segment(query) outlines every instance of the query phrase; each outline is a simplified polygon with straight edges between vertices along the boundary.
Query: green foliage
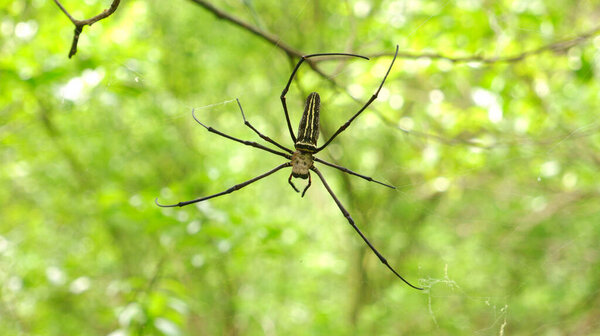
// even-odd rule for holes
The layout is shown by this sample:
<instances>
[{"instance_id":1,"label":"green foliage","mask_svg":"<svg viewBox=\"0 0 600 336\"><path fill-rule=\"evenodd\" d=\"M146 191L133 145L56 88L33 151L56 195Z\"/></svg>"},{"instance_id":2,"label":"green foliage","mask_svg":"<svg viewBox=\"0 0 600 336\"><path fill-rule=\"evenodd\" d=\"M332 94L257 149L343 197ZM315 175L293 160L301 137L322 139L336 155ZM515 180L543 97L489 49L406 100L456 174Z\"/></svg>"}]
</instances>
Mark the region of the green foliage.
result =
<instances>
[{"instance_id":1,"label":"green foliage","mask_svg":"<svg viewBox=\"0 0 600 336\"><path fill-rule=\"evenodd\" d=\"M325 167L322 172L363 231L404 277L427 288L422 293L409 288L387 271L351 229L315 175L305 199L291 191L285 170L228 196L180 209L160 209L152 201L174 203L222 191L284 162L280 158L209 133L191 118L192 107L204 123L243 139L260 141L243 123L234 98L239 98L250 121L261 131L291 148L279 97L294 64L282 50L212 14L190 1L124 1L114 15L82 30L77 56L67 59L74 27L53 1L16 0L0 6L0 287L0 330L7 335L432 335L470 335L597 334L600 311L600 218L598 173L600 162L600 37L594 36L513 62L453 62L448 59L399 57L378 100L321 154L322 158L398 186L397 192ZM214 2L222 10L278 36L284 42L305 53L351 51L367 55L392 52L397 43L404 52L487 57L513 56L590 31L597 22L597 2L537 1L232 1ZM342 86L341 90L305 66L287 97L293 124L297 125L306 93L319 90L322 100L322 132L329 136L361 106L347 92L365 102L376 88L392 58L386 55L368 61L344 59L317 63ZM109 5L109 1L62 1L76 18L91 17Z\"/></svg>"}]
</instances>

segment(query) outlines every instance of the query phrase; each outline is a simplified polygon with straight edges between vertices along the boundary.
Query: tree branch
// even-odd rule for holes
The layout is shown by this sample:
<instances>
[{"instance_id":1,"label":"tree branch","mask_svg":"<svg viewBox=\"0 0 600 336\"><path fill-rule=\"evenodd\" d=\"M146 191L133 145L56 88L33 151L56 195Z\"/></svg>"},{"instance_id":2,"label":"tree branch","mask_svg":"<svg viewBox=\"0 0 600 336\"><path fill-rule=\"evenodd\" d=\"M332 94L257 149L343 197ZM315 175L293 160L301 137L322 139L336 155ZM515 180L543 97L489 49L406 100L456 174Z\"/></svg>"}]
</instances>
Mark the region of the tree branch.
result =
<instances>
[{"instance_id":1,"label":"tree branch","mask_svg":"<svg viewBox=\"0 0 600 336\"><path fill-rule=\"evenodd\" d=\"M120 3L120 0L114 0L109 8L104 10L99 14L91 18L83 20L79 20L70 15L70 14L58 0L54 0L57 5L63 12L71 21L75 26L74 35L70 51L68 57L70 58L77 53L77 46L79 37L85 25L89 25L90 26L94 23L103 19L109 16L115 12Z\"/></svg>"},{"instance_id":2,"label":"tree branch","mask_svg":"<svg viewBox=\"0 0 600 336\"><path fill-rule=\"evenodd\" d=\"M559 41L517 54L508 56L487 57L480 55L473 55L458 57L449 56L439 53L423 53L399 52L398 55L399 58L412 59L426 58L430 59L445 60L455 63L474 62L478 62L487 64L500 63L512 63L521 61L528 57L541 54L548 51L552 51L556 53L565 51L574 46L582 43L600 33L600 25L590 30L582 33L572 38ZM394 53L387 52L370 55L369 57L373 58L385 56L394 56Z\"/></svg>"},{"instance_id":3,"label":"tree branch","mask_svg":"<svg viewBox=\"0 0 600 336\"><path fill-rule=\"evenodd\" d=\"M248 31L281 49L290 56L296 57L300 57L304 55L303 53L286 44L277 36L262 30L248 23L243 21L216 7L207 1L203 0L190 0L204 8L219 18L226 20Z\"/></svg>"},{"instance_id":4,"label":"tree branch","mask_svg":"<svg viewBox=\"0 0 600 336\"><path fill-rule=\"evenodd\" d=\"M300 58L306 54L290 46L284 42L277 36L268 32L266 32L248 23L243 21L216 7L207 1L203 0L190 0L212 13L217 17L228 21L246 30L259 37L285 52L290 58ZM312 59L306 59L305 62L318 74L332 83L335 83L332 78L317 67L315 61Z\"/></svg>"},{"instance_id":5,"label":"tree branch","mask_svg":"<svg viewBox=\"0 0 600 336\"><path fill-rule=\"evenodd\" d=\"M423 58L448 60L454 63L477 62L489 64L496 63L512 63L520 61L531 56L537 55L548 51L561 52L581 43L600 33L600 25L588 31L580 34L570 39L559 41L540 47L517 54L508 56L487 57L480 55L473 55L456 57L437 53L428 53L398 52L398 58L415 59ZM300 57L305 54L285 43L277 36L264 31L229 14L217 8L206 0L190 0L201 6L219 18L224 19L244 29L265 40L284 51L289 57ZM325 59L311 60L305 60L312 68L331 82L331 78L316 68L315 64ZM394 56L394 53L387 52L370 55L369 57L373 58L387 56Z\"/></svg>"}]
</instances>

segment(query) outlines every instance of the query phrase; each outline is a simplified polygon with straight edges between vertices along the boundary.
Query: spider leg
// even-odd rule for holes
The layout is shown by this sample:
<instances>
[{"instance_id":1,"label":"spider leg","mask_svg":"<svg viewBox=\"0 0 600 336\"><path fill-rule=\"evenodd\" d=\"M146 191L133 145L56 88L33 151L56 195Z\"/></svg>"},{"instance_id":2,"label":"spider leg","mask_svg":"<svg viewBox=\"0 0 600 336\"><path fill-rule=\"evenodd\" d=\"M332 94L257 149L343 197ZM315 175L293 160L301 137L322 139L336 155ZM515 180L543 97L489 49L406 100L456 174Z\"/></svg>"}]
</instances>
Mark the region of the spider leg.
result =
<instances>
[{"instance_id":1,"label":"spider leg","mask_svg":"<svg viewBox=\"0 0 600 336\"><path fill-rule=\"evenodd\" d=\"M311 185L312 181L311 175L309 173L308 176L308 183L306 187L304 189L301 195L301 197L304 197L305 194L308 189ZM292 178L292 174L289 175L288 181L289 183L295 191L299 193L300 192L294 184L293 185Z\"/></svg>"},{"instance_id":2,"label":"spider leg","mask_svg":"<svg viewBox=\"0 0 600 336\"><path fill-rule=\"evenodd\" d=\"M263 178L268 176L278 171L283 168L290 167L292 163L286 162L263 174L242 183L236 185L222 192L218 193L208 196L189 201L176 203L178 204L165 205L158 203L158 198L154 199L156 204L161 207L180 207L195 203L201 202L206 200L227 194L231 193L240 189Z\"/></svg>"},{"instance_id":3,"label":"spider leg","mask_svg":"<svg viewBox=\"0 0 600 336\"><path fill-rule=\"evenodd\" d=\"M368 60L367 57L355 54L343 53L319 53L317 54L313 54L302 56L294 68L286 85L282 92L280 97L282 104L289 132L293 142L296 143L296 137L293 131L290 120L286 100L286 95L293 79L300 66L306 59L314 57L323 56L343 56L363 58Z\"/></svg>"},{"instance_id":4,"label":"spider leg","mask_svg":"<svg viewBox=\"0 0 600 336\"><path fill-rule=\"evenodd\" d=\"M304 190L303 191L301 197L305 197L304 196L309 187L311 186L312 180L310 173L308 175L308 183Z\"/></svg>"},{"instance_id":5,"label":"spider leg","mask_svg":"<svg viewBox=\"0 0 600 336\"><path fill-rule=\"evenodd\" d=\"M341 211L349 223L360 236L363 240L385 266L389 269L399 278L404 282L411 287L419 290L423 290L423 288L416 287L407 281L392 268L387 261L369 241L355 224L353 219L336 196L328 184L323 176L317 168L313 166L311 169L318 175L322 182L325 187L334 200L338 207Z\"/></svg>"},{"instance_id":6,"label":"spider leg","mask_svg":"<svg viewBox=\"0 0 600 336\"><path fill-rule=\"evenodd\" d=\"M240 102L236 97L236 99L244 121L244 124L250 128L264 140L293 155L293 151L282 145L273 140L269 137L265 135L264 135L253 126L245 117L245 115Z\"/></svg>"},{"instance_id":7,"label":"spider leg","mask_svg":"<svg viewBox=\"0 0 600 336\"><path fill-rule=\"evenodd\" d=\"M396 189L396 187L376 180L371 177L360 174L352 171L342 166L337 165L320 159L315 157L314 156L314 161L319 162L326 165L337 169L349 174L357 176L362 178L368 181L377 183L384 186L394 189Z\"/></svg>"},{"instance_id":8,"label":"spider leg","mask_svg":"<svg viewBox=\"0 0 600 336\"><path fill-rule=\"evenodd\" d=\"M217 134L221 136L248 146L250 146L261 149L268 152L278 155L291 160L291 155L274 150L255 142L251 141L242 140L226 134L211 127L205 125L197 119L194 113L194 110L192 110L192 115L195 121L199 124L205 128L210 132Z\"/></svg>"},{"instance_id":9,"label":"spider leg","mask_svg":"<svg viewBox=\"0 0 600 336\"><path fill-rule=\"evenodd\" d=\"M315 153L317 153L327 146L334 138L342 132L371 104L377 97L384 84L386 79L389 74L397 56L399 48L396 45L396 51L393 59L380 85L376 91L362 108L357 112L345 123L321 146L317 149Z\"/></svg>"},{"instance_id":10,"label":"spider leg","mask_svg":"<svg viewBox=\"0 0 600 336\"><path fill-rule=\"evenodd\" d=\"M288 179L288 182L295 191L299 193L299 191L293 183L292 180L292 175L291 173Z\"/></svg>"}]
</instances>

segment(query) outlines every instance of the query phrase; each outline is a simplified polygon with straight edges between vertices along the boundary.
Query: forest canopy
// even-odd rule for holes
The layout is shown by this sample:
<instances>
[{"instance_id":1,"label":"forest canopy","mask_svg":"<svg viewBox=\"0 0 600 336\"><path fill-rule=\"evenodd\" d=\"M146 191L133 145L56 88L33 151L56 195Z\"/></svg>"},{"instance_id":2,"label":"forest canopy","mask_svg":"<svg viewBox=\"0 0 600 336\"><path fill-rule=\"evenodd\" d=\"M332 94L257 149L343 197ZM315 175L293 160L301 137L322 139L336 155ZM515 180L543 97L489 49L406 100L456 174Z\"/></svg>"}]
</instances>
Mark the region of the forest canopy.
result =
<instances>
[{"instance_id":1,"label":"forest canopy","mask_svg":"<svg viewBox=\"0 0 600 336\"><path fill-rule=\"evenodd\" d=\"M590 335L598 332L600 311L600 131L600 5L597 1L485 0L209 1L15 0L0 6L0 330L7 335L556 335ZM285 163L287 159L213 134L194 120L237 138L279 150L245 125L236 98L243 107L245 118L262 133L289 148L294 148L279 97L302 54L353 53L370 58L330 57L308 59L299 69L286 97L292 129L297 131L307 95L312 92L320 93L320 146L360 109L380 86L398 46L398 56L376 100L316 156L393 186L395 190L324 165L317 166L358 227L404 278L425 290L417 291L396 278L377 258L350 225L316 174L304 198L288 185L289 169L284 169L233 193L181 208L159 208L153 200L172 204L218 193ZM293 181L303 189L307 180Z\"/></svg>"}]
</instances>

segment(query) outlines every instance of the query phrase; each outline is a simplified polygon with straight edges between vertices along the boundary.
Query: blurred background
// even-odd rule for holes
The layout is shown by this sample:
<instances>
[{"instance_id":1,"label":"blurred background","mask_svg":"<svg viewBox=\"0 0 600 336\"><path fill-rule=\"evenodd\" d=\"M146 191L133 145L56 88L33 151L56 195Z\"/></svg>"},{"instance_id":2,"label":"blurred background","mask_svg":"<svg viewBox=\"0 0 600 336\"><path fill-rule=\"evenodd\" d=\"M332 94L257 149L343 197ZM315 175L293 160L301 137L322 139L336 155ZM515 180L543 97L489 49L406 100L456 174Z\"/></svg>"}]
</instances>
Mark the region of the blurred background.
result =
<instances>
[{"instance_id":1,"label":"blurred background","mask_svg":"<svg viewBox=\"0 0 600 336\"><path fill-rule=\"evenodd\" d=\"M124 0L113 15L82 30L77 55L67 58L75 27L52 0L3 0L0 9L0 334L13 335L600 335L600 224L600 122L597 117L600 106L600 3L591 0L323 1L213 1L216 8L275 38L276 44L213 14L197 1ZM327 167L319 168L361 229L399 273L425 291L412 290L387 270L354 232L316 176L304 199L289 187L287 169L229 195L183 208L161 209L152 202L175 203L213 194L272 169L285 159L209 133L191 118L192 108L202 122L235 137L265 143L243 124L235 99L239 98L252 125L274 139L292 148L279 97L298 58L283 51L282 44L302 53L351 52L372 56L371 60L331 59L314 63L321 73L303 65L287 96L292 122L296 130L308 92L321 93L322 143L372 95L386 72L397 44L401 52L376 102L318 156L398 187L395 191ZM61 1L75 18L90 18L110 6L110 0Z\"/></svg>"}]
</instances>

